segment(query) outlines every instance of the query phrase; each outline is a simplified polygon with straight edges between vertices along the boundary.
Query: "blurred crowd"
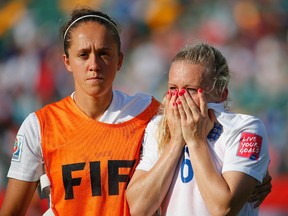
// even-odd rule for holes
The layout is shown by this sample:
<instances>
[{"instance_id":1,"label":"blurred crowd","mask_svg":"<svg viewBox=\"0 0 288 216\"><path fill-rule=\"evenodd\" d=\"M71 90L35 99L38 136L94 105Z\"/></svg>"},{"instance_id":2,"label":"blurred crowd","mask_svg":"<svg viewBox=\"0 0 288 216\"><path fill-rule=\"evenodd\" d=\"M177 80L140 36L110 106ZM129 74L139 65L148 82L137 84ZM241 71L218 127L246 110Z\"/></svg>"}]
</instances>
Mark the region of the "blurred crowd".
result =
<instances>
[{"instance_id":1,"label":"blurred crowd","mask_svg":"<svg viewBox=\"0 0 288 216\"><path fill-rule=\"evenodd\" d=\"M178 49L190 43L205 42L211 43L221 51L227 59L232 75L230 85L230 106L233 110L257 116L262 119L266 127L270 142L271 163L269 168L272 176L277 178L288 174L288 36L288 0L144 0L40 0L5 0L0 2L0 193L6 186L7 181L6 176L9 167L15 136L22 122L27 115L46 104L60 99L72 93L74 84L71 75L66 71L62 62L62 48L59 32L60 28L73 8L84 5L99 8L113 17L119 23L122 41L122 49L124 53L124 65L118 73L114 87L131 94L141 91L153 95L160 101L166 90L167 74L171 59Z\"/></svg>"}]
</instances>

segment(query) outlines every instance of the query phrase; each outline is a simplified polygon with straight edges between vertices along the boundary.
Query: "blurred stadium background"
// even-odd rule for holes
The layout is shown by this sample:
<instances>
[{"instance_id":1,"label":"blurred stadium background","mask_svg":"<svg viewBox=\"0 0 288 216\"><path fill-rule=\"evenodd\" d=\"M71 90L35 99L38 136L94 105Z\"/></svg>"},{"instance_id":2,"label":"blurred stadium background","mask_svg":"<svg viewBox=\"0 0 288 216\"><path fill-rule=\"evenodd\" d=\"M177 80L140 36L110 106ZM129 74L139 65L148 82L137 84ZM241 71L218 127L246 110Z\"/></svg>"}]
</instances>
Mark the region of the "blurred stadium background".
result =
<instances>
[{"instance_id":1,"label":"blurred stadium background","mask_svg":"<svg viewBox=\"0 0 288 216\"><path fill-rule=\"evenodd\" d=\"M260 215L288 216L288 71L288 0L282 0L144 0L40 0L1 0L0 5L0 207L7 182L6 174L8 170L15 136L20 125L27 115L46 104L64 97L73 91L72 77L65 70L61 56L62 48L59 38L59 29L66 20L71 10L80 6L89 6L103 10L117 20L121 28L122 48L125 55L124 64L118 75L115 87L131 94L141 91L151 94L160 100L165 92L169 62L178 49L186 44L201 41L209 42L221 50L227 58L232 74L232 79L230 85L230 105L233 110L254 115L260 117L266 125L270 143L271 162L269 170L273 178L273 185L272 192L260 208ZM27 215L41 215L47 207L46 199L40 201L36 192L34 201Z\"/></svg>"}]
</instances>

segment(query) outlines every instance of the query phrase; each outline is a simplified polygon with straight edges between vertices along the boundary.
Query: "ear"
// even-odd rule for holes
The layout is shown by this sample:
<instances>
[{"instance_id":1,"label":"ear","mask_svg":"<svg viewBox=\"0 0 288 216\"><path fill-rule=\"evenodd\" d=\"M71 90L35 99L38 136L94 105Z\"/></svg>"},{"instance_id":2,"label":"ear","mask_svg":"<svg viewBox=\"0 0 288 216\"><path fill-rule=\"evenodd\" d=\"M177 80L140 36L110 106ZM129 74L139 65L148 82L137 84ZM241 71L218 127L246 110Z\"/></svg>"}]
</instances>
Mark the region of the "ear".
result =
<instances>
[{"instance_id":1,"label":"ear","mask_svg":"<svg viewBox=\"0 0 288 216\"><path fill-rule=\"evenodd\" d=\"M73 72L72 71L70 64L69 57L68 58L66 54L62 54L64 55L61 57L63 57L63 61L66 68L69 72Z\"/></svg>"},{"instance_id":2,"label":"ear","mask_svg":"<svg viewBox=\"0 0 288 216\"><path fill-rule=\"evenodd\" d=\"M117 70L118 72L121 68L123 63L124 56L122 52L120 52L119 54L118 61Z\"/></svg>"},{"instance_id":3,"label":"ear","mask_svg":"<svg viewBox=\"0 0 288 216\"><path fill-rule=\"evenodd\" d=\"M223 102L227 100L228 98L229 91L227 87L225 87L221 94L221 102Z\"/></svg>"}]
</instances>

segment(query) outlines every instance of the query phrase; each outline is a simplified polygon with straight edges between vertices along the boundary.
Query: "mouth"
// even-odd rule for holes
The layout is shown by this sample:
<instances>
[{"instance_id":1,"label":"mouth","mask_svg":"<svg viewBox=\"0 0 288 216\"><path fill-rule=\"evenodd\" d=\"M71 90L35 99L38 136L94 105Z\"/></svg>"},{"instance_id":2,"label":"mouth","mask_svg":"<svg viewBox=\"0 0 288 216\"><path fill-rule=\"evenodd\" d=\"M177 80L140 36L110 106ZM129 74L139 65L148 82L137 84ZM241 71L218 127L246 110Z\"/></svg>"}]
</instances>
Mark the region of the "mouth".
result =
<instances>
[{"instance_id":1,"label":"mouth","mask_svg":"<svg viewBox=\"0 0 288 216\"><path fill-rule=\"evenodd\" d=\"M101 77L92 77L87 79L88 81L91 80L91 81L98 80L103 80L103 78Z\"/></svg>"}]
</instances>

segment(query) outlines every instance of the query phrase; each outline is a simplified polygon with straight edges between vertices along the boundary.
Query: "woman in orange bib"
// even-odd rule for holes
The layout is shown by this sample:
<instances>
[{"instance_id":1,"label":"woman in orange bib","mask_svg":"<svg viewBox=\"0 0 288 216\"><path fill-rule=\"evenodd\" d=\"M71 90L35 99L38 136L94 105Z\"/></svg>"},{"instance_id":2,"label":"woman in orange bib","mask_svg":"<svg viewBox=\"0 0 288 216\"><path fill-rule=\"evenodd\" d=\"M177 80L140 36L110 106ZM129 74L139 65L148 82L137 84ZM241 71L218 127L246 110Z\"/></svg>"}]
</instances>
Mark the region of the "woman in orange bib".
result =
<instances>
[{"instance_id":1,"label":"woman in orange bib","mask_svg":"<svg viewBox=\"0 0 288 216\"><path fill-rule=\"evenodd\" d=\"M14 151L8 175L9 179L6 195L1 211L1 215L25 215L40 179L44 190L49 189L50 199L50 208L44 215L129 215L129 210L123 193L139 159L140 149L145 128L150 119L156 114L159 104L153 97L141 93L131 96L119 91L113 90L113 82L117 72L121 67L123 59L120 38L117 25L110 17L101 12L88 9L79 9L72 12L70 21L61 28L64 47L63 61L68 71L73 75L75 84L75 91L65 98L57 102L50 104L28 116L19 129L14 146Z\"/></svg>"}]
</instances>

